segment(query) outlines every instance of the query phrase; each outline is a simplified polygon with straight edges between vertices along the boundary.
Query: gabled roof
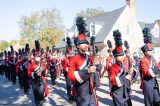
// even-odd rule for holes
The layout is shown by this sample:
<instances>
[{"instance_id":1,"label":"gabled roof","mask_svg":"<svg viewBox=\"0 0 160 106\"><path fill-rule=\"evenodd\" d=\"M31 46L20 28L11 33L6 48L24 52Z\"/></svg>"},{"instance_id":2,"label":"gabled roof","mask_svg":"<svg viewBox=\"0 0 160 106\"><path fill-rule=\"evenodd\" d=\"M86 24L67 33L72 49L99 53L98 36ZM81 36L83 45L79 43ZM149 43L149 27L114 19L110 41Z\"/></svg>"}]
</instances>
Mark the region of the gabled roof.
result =
<instances>
[{"instance_id":1,"label":"gabled roof","mask_svg":"<svg viewBox=\"0 0 160 106\"><path fill-rule=\"evenodd\" d=\"M62 48L66 46L66 42L62 40L59 41L61 42L57 44L56 47L57 48Z\"/></svg>"},{"instance_id":2,"label":"gabled roof","mask_svg":"<svg viewBox=\"0 0 160 106\"><path fill-rule=\"evenodd\" d=\"M150 29L153 29L155 25L155 23L151 23L139 22L139 24L142 30L146 27ZM154 44L159 44L160 42L160 37L156 37L152 36L153 45Z\"/></svg>"},{"instance_id":3,"label":"gabled roof","mask_svg":"<svg viewBox=\"0 0 160 106\"><path fill-rule=\"evenodd\" d=\"M97 35L96 40L98 42L102 42L106 37L110 31L111 29L114 25L123 11L126 7L126 6L123 7L110 12L108 12L100 16L95 16L97 17L88 18L86 21L87 26L88 24L89 26L90 22L94 22L94 23L99 25L103 25L102 29L101 29ZM71 32L75 31L75 24L69 29L67 30L69 31L73 31Z\"/></svg>"},{"instance_id":4,"label":"gabled roof","mask_svg":"<svg viewBox=\"0 0 160 106\"><path fill-rule=\"evenodd\" d=\"M149 23L151 24L146 24L146 27L150 29L154 28L155 24L156 23Z\"/></svg>"},{"instance_id":5,"label":"gabled roof","mask_svg":"<svg viewBox=\"0 0 160 106\"><path fill-rule=\"evenodd\" d=\"M154 28L155 24L156 23L151 23L139 22L139 24L142 30L143 29L146 27L150 29Z\"/></svg>"},{"instance_id":6,"label":"gabled roof","mask_svg":"<svg viewBox=\"0 0 160 106\"><path fill-rule=\"evenodd\" d=\"M66 47L66 43L63 39L65 38L63 38L57 46L56 44L56 48L65 48ZM74 46L74 40L72 39L71 38L72 46Z\"/></svg>"},{"instance_id":7,"label":"gabled roof","mask_svg":"<svg viewBox=\"0 0 160 106\"><path fill-rule=\"evenodd\" d=\"M86 24L89 25L91 21L92 22L93 22L98 25L102 25L103 26L98 33L96 37L96 42L103 42L104 40L107 36L114 25L118 19L119 17L122 13L126 7L126 6L123 7L110 12L108 12L100 16L96 16L96 17L89 18L86 20ZM61 41L60 44L57 45L57 49L58 48L66 47L63 45L66 43L63 41ZM67 29L67 31L72 32L74 32L76 27L75 24L69 29Z\"/></svg>"},{"instance_id":8,"label":"gabled roof","mask_svg":"<svg viewBox=\"0 0 160 106\"><path fill-rule=\"evenodd\" d=\"M99 32L96 37L96 42L103 42L104 40L107 36L114 25L118 19L119 17L122 13L126 7L126 6L123 7L118 9L110 12L107 12L107 13L100 16L95 17L91 18L88 19L87 22L92 22L90 21L95 22L102 22L103 23L103 27L102 28Z\"/></svg>"},{"instance_id":9,"label":"gabled roof","mask_svg":"<svg viewBox=\"0 0 160 106\"><path fill-rule=\"evenodd\" d=\"M152 36L153 45L154 44L160 44L160 37L156 37Z\"/></svg>"},{"instance_id":10,"label":"gabled roof","mask_svg":"<svg viewBox=\"0 0 160 106\"><path fill-rule=\"evenodd\" d=\"M144 22L138 22L142 30L143 28L144 30L146 23Z\"/></svg>"}]
</instances>

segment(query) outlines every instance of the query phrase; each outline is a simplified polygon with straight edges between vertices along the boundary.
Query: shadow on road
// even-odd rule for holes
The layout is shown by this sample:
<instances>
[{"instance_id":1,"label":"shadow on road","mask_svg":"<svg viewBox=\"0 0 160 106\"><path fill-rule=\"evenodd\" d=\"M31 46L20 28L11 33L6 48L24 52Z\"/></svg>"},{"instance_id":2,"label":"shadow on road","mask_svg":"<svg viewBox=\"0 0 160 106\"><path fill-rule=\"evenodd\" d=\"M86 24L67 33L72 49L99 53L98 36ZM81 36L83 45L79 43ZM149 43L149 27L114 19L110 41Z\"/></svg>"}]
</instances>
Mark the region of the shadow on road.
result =
<instances>
[{"instance_id":1,"label":"shadow on road","mask_svg":"<svg viewBox=\"0 0 160 106\"><path fill-rule=\"evenodd\" d=\"M139 97L134 95L135 96L131 96L131 100L141 103L144 103L144 99L143 99Z\"/></svg>"}]
</instances>

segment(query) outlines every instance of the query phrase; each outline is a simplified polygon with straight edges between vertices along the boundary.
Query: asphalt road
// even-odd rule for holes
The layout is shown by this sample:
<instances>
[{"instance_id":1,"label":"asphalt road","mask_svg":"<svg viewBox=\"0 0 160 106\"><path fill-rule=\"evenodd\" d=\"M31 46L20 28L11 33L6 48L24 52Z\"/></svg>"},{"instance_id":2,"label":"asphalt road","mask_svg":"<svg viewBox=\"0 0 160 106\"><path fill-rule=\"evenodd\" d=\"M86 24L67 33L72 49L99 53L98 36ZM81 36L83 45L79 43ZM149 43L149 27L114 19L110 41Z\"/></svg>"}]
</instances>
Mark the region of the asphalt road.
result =
<instances>
[{"instance_id":1,"label":"asphalt road","mask_svg":"<svg viewBox=\"0 0 160 106\"><path fill-rule=\"evenodd\" d=\"M21 90L18 83L18 79L16 85L12 85L12 83L7 80L4 76L0 76L0 106L34 106L34 97L31 88L29 94L27 95L24 94L22 88ZM42 105L45 106L75 106L75 103L72 104L68 103L67 98L65 86L65 80L63 76L61 76L56 80L57 84L56 86L51 85L51 82L49 77L47 77L47 81L49 86L50 93L47 99L47 102ZM102 84L100 88L98 88L97 92L99 99L99 106L113 106L112 101L112 97L111 99L109 92L108 79L107 77L103 77L101 83L102 81ZM143 101L143 94L140 88L138 87L141 85L133 83L135 84L132 85L132 93L131 97L133 106L144 106Z\"/></svg>"}]
</instances>

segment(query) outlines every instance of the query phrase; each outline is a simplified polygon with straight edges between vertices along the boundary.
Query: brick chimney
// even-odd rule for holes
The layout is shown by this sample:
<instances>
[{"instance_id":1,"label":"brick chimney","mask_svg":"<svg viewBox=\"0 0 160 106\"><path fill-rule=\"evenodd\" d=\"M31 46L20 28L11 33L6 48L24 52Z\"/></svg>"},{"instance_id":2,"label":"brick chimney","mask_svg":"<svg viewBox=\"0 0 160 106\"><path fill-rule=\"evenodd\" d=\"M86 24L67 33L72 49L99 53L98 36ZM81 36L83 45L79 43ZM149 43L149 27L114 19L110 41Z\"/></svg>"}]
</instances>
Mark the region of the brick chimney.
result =
<instances>
[{"instance_id":1,"label":"brick chimney","mask_svg":"<svg viewBox=\"0 0 160 106\"><path fill-rule=\"evenodd\" d=\"M136 16L136 5L135 1L137 0L126 0L126 4L128 5L135 16Z\"/></svg>"},{"instance_id":2,"label":"brick chimney","mask_svg":"<svg viewBox=\"0 0 160 106\"><path fill-rule=\"evenodd\" d=\"M159 26L160 28L160 20L156 20L156 22Z\"/></svg>"}]
</instances>

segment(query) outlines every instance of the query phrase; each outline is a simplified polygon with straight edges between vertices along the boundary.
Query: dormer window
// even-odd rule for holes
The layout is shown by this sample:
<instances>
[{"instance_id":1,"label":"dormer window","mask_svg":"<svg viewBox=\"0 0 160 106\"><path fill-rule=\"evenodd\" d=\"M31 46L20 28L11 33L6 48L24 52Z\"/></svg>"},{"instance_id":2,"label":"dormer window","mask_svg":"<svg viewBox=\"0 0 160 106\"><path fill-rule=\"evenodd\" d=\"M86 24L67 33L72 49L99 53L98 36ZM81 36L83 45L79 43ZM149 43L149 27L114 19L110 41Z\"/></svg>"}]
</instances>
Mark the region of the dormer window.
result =
<instances>
[{"instance_id":1,"label":"dormer window","mask_svg":"<svg viewBox=\"0 0 160 106\"><path fill-rule=\"evenodd\" d=\"M91 22L89 26L90 34L90 36L93 36L94 34L94 37L96 33L95 28L95 23L93 22Z\"/></svg>"},{"instance_id":2,"label":"dormer window","mask_svg":"<svg viewBox=\"0 0 160 106\"><path fill-rule=\"evenodd\" d=\"M95 35L95 25L91 25L91 30L92 36Z\"/></svg>"}]
</instances>

